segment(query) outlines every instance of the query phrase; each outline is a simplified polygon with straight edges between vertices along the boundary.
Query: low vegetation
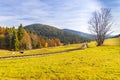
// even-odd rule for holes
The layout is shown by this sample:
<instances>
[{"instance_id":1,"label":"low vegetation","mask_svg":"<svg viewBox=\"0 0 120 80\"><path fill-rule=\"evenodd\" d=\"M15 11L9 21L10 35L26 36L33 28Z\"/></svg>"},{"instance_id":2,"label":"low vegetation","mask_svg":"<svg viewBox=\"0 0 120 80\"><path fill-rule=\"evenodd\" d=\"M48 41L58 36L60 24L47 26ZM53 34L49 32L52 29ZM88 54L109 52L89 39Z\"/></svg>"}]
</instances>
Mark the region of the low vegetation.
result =
<instances>
[{"instance_id":1,"label":"low vegetation","mask_svg":"<svg viewBox=\"0 0 120 80\"><path fill-rule=\"evenodd\" d=\"M120 67L119 69L120 63L120 46L119 42L120 38L116 38L114 39L108 39L103 46L97 47L95 46L95 42L90 43L88 48L84 50L80 50L69 52L64 52L64 54L56 54L48 56L31 58L14 59L4 60L0 60L0 79L3 80L28 80L32 79L39 80L120 80ZM74 48L79 47L77 46L81 44L78 44L74 45L65 46L67 50L69 48ZM57 49L61 50L64 48L60 47L56 47L58 48L50 48L52 50ZM28 53L34 51L32 52L36 52L33 50L29 50L31 51L27 51ZM49 50L49 48L46 48L47 49ZM40 50L45 50L43 49L42 49ZM5 52L5 51L2 52L6 53ZM1 49L0 51L2 51ZM39 52L39 49L38 50ZM37 53L37 50L36 51Z\"/></svg>"},{"instance_id":2,"label":"low vegetation","mask_svg":"<svg viewBox=\"0 0 120 80\"><path fill-rule=\"evenodd\" d=\"M72 44L70 45L62 46L56 47L52 47L39 49L25 50L24 49L24 54L20 54L20 51L10 51L4 50L0 50L0 57L13 56L21 56L26 55L37 54L41 54L53 52L65 51L66 50L73 49L80 48L81 44Z\"/></svg>"}]
</instances>

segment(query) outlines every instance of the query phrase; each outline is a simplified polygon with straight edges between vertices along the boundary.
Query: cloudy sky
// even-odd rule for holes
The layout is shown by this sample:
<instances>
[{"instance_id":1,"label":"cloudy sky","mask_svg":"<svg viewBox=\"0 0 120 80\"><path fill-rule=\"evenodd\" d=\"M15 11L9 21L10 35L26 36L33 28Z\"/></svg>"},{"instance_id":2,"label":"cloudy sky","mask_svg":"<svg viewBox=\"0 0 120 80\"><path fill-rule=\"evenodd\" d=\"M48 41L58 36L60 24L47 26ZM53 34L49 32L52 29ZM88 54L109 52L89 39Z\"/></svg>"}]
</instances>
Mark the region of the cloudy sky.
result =
<instances>
[{"instance_id":1,"label":"cloudy sky","mask_svg":"<svg viewBox=\"0 0 120 80\"><path fill-rule=\"evenodd\" d=\"M120 33L120 0L0 0L0 26L15 26L17 27L21 22L23 25L27 25L35 23L39 23L51 25L57 27L61 29L65 28L70 29L76 30L78 31L89 32L88 29L88 23L90 16L91 18L91 13L101 8L111 8L112 12L113 20L114 21L113 28L114 34L116 34Z\"/></svg>"}]
</instances>

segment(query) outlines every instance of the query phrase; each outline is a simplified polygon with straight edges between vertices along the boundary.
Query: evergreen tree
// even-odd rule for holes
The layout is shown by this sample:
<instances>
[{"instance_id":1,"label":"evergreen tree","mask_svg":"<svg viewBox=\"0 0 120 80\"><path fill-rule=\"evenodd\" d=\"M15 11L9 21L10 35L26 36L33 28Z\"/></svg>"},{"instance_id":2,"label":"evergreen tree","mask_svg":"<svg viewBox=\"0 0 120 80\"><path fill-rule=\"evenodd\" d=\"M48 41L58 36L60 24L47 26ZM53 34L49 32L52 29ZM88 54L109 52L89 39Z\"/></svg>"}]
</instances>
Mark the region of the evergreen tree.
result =
<instances>
[{"instance_id":1,"label":"evergreen tree","mask_svg":"<svg viewBox=\"0 0 120 80\"><path fill-rule=\"evenodd\" d=\"M10 28L6 27L6 34L5 32L6 40L6 48L10 50L13 48L12 41L13 43L12 39L13 41L13 30L14 32L15 28Z\"/></svg>"},{"instance_id":2,"label":"evergreen tree","mask_svg":"<svg viewBox=\"0 0 120 80\"><path fill-rule=\"evenodd\" d=\"M26 42L23 40L25 35L25 31L22 24L20 24L20 26L18 28L18 38L20 45L20 49L24 49L26 46L22 43Z\"/></svg>"},{"instance_id":3,"label":"evergreen tree","mask_svg":"<svg viewBox=\"0 0 120 80\"><path fill-rule=\"evenodd\" d=\"M24 36L24 29L21 23L20 26L18 28L18 38L20 42L23 38Z\"/></svg>"},{"instance_id":4,"label":"evergreen tree","mask_svg":"<svg viewBox=\"0 0 120 80\"><path fill-rule=\"evenodd\" d=\"M1 49L5 49L6 48L5 35L4 34L0 34L0 47Z\"/></svg>"},{"instance_id":5,"label":"evergreen tree","mask_svg":"<svg viewBox=\"0 0 120 80\"><path fill-rule=\"evenodd\" d=\"M18 36L16 31L14 31L13 34L13 47L15 51L18 50L19 50L20 44L19 43Z\"/></svg>"},{"instance_id":6,"label":"evergreen tree","mask_svg":"<svg viewBox=\"0 0 120 80\"><path fill-rule=\"evenodd\" d=\"M17 50L32 49L32 48L34 49L38 48L47 47L59 46L61 43L59 39L55 39L54 37L52 38L48 38L44 36L38 36L38 35L31 32L27 32L23 27L21 23L18 29L15 29L15 27L10 28L6 27L0 27L0 49L6 49L18 51Z\"/></svg>"}]
</instances>

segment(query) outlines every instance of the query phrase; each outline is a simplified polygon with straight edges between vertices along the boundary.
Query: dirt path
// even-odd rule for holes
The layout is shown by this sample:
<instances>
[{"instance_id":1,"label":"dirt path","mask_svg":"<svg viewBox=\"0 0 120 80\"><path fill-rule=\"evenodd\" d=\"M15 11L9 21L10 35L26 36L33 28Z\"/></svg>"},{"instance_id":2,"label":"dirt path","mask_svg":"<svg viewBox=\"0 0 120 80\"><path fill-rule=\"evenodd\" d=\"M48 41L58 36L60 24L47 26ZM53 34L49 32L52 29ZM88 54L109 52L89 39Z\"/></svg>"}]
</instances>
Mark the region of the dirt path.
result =
<instances>
[{"instance_id":1,"label":"dirt path","mask_svg":"<svg viewBox=\"0 0 120 80\"><path fill-rule=\"evenodd\" d=\"M78 50L82 50L79 48L75 48L77 49L71 49L63 51L53 52L46 53L36 54L24 55L14 56L10 56L0 57L0 60L9 59L22 58L34 57L41 56L46 56L56 54L60 54L65 52L69 52Z\"/></svg>"}]
</instances>

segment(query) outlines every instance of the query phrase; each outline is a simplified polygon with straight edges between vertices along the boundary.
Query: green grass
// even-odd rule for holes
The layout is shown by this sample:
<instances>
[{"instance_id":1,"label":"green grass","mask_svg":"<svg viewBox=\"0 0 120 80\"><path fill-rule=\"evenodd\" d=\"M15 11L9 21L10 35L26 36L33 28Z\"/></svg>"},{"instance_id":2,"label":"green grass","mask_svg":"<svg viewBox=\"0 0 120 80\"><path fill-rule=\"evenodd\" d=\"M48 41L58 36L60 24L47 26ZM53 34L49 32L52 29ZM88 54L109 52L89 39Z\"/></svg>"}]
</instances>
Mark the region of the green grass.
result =
<instances>
[{"instance_id":1,"label":"green grass","mask_svg":"<svg viewBox=\"0 0 120 80\"><path fill-rule=\"evenodd\" d=\"M116 39L111 39L110 38L107 43L107 40L104 46L96 47L94 45L95 43L93 42L89 44L90 46L91 47L84 50L79 50L70 52L66 52L63 54L56 54L48 56L31 58L14 59L4 60L0 60L0 80L120 80L120 45L114 43L114 45L111 45L111 43L109 41L116 41ZM68 50L69 47L72 48L78 47L80 44L76 45L72 45L66 46ZM54 50L54 48L50 48L50 50ZM56 49L63 49L58 47Z\"/></svg>"}]
</instances>

